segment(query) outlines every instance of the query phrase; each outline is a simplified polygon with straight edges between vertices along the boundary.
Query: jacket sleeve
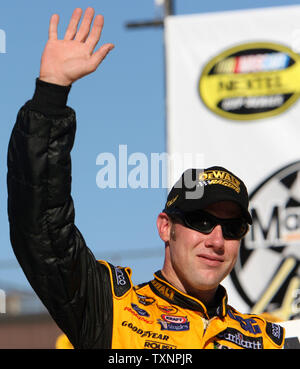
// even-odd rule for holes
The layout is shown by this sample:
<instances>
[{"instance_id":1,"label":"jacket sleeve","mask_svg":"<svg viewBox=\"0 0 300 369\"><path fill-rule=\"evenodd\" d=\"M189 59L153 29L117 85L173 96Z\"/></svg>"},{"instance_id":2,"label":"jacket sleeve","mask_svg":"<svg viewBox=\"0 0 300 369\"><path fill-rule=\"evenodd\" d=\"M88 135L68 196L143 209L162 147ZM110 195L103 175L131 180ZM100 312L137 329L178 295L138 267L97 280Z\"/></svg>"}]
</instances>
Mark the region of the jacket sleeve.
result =
<instances>
[{"instance_id":1,"label":"jacket sleeve","mask_svg":"<svg viewBox=\"0 0 300 369\"><path fill-rule=\"evenodd\" d=\"M74 224L74 208L71 194L71 161L70 154L74 141L76 126L75 112L66 105L68 95L70 88L46 83L37 79L34 96L20 110L10 139L8 153L8 211L11 241L14 252L29 282L60 328L64 331L75 348L109 348L111 339L112 295L109 274L106 268L95 259L92 253L87 247L81 234Z\"/></svg>"}]
</instances>

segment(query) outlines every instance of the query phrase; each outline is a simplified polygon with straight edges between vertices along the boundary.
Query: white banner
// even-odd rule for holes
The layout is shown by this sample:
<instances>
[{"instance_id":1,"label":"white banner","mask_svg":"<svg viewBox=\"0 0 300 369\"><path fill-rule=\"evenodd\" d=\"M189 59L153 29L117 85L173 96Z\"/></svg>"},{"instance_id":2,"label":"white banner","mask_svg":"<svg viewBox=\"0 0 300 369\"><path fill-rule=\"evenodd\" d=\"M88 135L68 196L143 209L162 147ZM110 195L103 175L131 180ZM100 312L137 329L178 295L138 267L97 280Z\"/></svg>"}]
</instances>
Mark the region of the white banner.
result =
<instances>
[{"instance_id":1,"label":"white banner","mask_svg":"<svg viewBox=\"0 0 300 369\"><path fill-rule=\"evenodd\" d=\"M167 86L167 150L170 155L191 153L194 158L203 155L203 164L205 168L216 165L223 166L242 178L248 187L254 224L241 247L240 257L232 275L223 282L229 293L229 303L244 312L268 313L277 319L285 321L300 316L300 286L299 269L300 247L300 94L300 5L262 9L167 17L165 30ZM174 183L186 167L173 165L169 174L169 184Z\"/></svg>"},{"instance_id":2,"label":"white banner","mask_svg":"<svg viewBox=\"0 0 300 369\"><path fill-rule=\"evenodd\" d=\"M284 348L287 349L300 349L300 320L291 320L284 322L280 323L281 326L285 328L285 339Z\"/></svg>"}]
</instances>

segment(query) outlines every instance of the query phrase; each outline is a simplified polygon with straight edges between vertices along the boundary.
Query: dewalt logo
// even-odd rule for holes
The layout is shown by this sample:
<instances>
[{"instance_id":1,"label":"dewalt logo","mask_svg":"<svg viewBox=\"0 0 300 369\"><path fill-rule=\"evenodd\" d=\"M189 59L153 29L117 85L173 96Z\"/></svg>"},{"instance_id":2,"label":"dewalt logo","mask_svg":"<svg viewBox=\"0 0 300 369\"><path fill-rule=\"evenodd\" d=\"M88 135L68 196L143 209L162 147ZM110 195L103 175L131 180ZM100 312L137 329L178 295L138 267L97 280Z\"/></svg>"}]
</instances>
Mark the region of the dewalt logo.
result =
<instances>
[{"instance_id":1,"label":"dewalt logo","mask_svg":"<svg viewBox=\"0 0 300 369\"><path fill-rule=\"evenodd\" d=\"M233 189L238 193L240 192L240 181L232 175L225 171L217 170L213 170L211 171L205 171L199 174L199 181L200 185L210 185L217 184L232 188Z\"/></svg>"}]
</instances>

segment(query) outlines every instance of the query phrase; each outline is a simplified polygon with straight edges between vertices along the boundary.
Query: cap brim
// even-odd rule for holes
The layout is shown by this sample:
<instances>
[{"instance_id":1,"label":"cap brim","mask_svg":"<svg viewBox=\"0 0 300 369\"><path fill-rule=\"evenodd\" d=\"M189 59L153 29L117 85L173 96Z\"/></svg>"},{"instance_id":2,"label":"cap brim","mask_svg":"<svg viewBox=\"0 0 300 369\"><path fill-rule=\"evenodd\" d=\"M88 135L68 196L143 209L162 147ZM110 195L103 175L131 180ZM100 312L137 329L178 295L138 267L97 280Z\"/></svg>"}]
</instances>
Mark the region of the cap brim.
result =
<instances>
[{"instance_id":1,"label":"cap brim","mask_svg":"<svg viewBox=\"0 0 300 369\"><path fill-rule=\"evenodd\" d=\"M237 204L240 208L244 217L251 226L252 222L252 218L248 210L238 201L230 196L230 194L222 193L217 193L217 191L214 195L213 199L203 198L204 197L197 199L199 200L192 199L194 200L187 200L179 205L178 207L183 211L190 212L192 211L203 210L209 206L209 205L223 201L229 201Z\"/></svg>"}]
</instances>

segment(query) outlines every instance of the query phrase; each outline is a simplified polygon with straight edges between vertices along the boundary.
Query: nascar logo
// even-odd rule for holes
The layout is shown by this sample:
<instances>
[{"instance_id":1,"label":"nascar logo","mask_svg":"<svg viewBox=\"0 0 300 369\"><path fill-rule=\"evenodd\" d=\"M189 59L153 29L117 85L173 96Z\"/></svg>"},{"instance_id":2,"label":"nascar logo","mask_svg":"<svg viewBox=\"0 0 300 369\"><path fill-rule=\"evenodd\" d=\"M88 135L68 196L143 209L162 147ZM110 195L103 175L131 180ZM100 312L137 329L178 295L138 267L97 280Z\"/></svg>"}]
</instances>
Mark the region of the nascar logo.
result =
<instances>
[{"instance_id":1,"label":"nascar logo","mask_svg":"<svg viewBox=\"0 0 300 369\"><path fill-rule=\"evenodd\" d=\"M263 54L241 55L243 56L230 57L218 63L215 68L216 73L249 73L265 71L278 70L283 69L287 67L290 59L289 55L280 52L278 53Z\"/></svg>"},{"instance_id":2,"label":"nascar logo","mask_svg":"<svg viewBox=\"0 0 300 369\"><path fill-rule=\"evenodd\" d=\"M296 102L299 96L299 82L297 85L300 65L299 55L295 53L287 47L282 45L268 42L257 42L239 45L226 50L209 61L203 69L199 82L199 94L206 107L215 113L229 119L236 120L251 120L263 118L279 114Z\"/></svg>"}]
</instances>

